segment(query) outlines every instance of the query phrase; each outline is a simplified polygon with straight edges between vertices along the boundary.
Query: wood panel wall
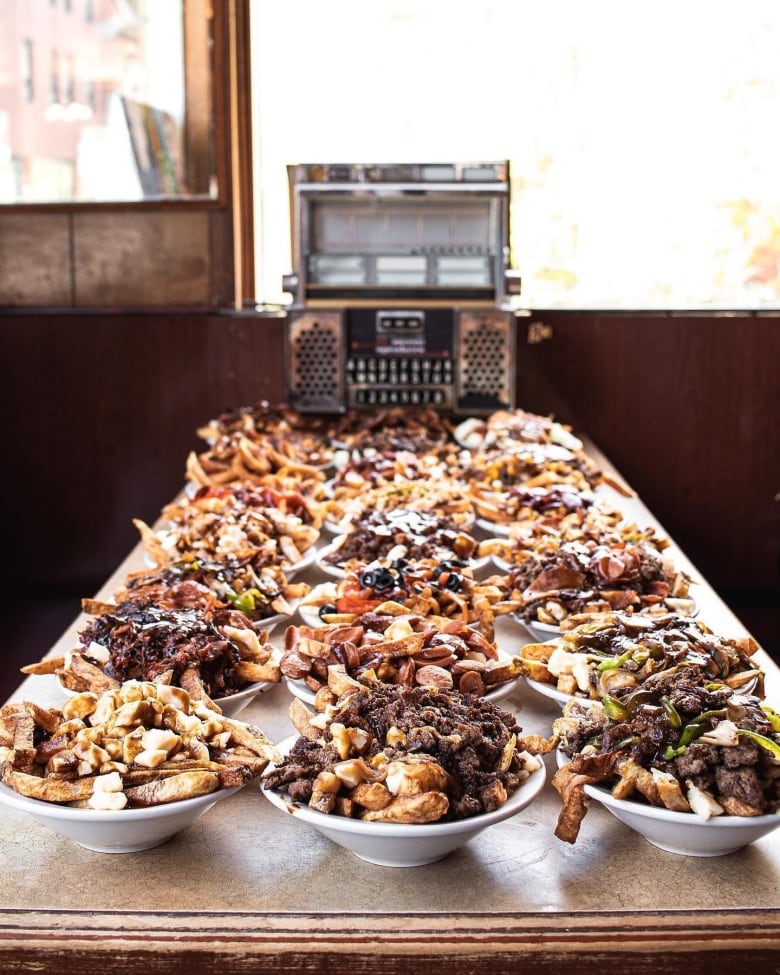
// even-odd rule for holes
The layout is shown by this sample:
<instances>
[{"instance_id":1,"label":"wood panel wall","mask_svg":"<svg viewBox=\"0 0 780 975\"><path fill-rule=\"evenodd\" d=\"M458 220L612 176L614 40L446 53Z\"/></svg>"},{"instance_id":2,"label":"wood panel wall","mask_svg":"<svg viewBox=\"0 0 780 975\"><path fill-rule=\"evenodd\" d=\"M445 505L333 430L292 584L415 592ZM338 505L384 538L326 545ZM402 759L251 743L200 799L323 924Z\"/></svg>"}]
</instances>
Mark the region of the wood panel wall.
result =
<instances>
[{"instance_id":1,"label":"wood panel wall","mask_svg":"<svg viewBox=\"0 0 780 975\"><path fill-rule=\"evenodd\" d=\"M154 519L182 485L186 453L199 445L195 427L227 408L266 399L279 402L283 396L283 319L245 314L32 314L0 314L1 371L0 402L6 435L3 462L4 555L15 583L11 604L30 596L40 606L59 596L75 616L80 596L92 595L137 540L130 518ZM618 467L715 588L725 593L758 592L765 605L779 604L780 474L777 430L780 335L776 318L558 313L536 313L531 321L552 327L552 338L535 345L525 341L526 322L521 320L517 359L518 405L543 413L552 410L590 435ZM29 646L27 656L35 659L47 647Z\"/></svg>"}]
</instances>

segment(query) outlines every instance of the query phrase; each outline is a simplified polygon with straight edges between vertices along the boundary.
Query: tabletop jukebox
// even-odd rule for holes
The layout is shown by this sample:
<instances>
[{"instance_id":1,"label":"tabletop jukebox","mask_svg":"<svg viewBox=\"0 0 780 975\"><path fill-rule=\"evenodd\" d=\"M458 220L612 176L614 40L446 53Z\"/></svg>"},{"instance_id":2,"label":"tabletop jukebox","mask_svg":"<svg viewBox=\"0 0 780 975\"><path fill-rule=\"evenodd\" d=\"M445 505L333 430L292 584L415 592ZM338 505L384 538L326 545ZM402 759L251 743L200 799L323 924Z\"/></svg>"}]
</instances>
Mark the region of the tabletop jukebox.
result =
<instances>
[{"instance_id":1,"label":"tabletop jukebox","mask_svg":"<svg viewBox=\"0 0 780 975\"><path fill-rule=\"evenodd\" d=\"M520 284L508 266L509 175L507 162L463 164L296 165L288 167L294 271L284 277L283 287L293 298L287 314L286 362L288 399L294 409L330 412L349 408L426 405L457 413L486 413L514 405L515 318L508 301Z\"/></svg>"}]
</instances>

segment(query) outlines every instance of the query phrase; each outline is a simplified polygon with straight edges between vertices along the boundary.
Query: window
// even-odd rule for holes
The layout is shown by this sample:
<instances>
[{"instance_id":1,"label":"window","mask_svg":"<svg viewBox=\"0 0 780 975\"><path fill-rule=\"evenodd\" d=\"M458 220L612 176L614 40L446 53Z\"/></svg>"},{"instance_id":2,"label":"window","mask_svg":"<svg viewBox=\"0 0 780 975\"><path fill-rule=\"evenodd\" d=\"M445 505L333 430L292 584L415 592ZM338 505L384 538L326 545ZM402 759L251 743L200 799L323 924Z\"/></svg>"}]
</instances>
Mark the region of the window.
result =
<instances>
[{"instance_id":1,"label":"window","mask_svg":"<svg viewBox=\"0 0 780 975\"><path fill-rule=\"evenodd\" d=\"M67 54L63 62L64 76L63 86L65 103L69 105L76 103L74 59L72 54Z\"/></svg>"},{"instance_id":2,"label":"window","mask_svg":"<svg viewBox=\"0 0 780 975\"><path fill-rule=\"evenodd\" d=\"M480 0L339 0L331 5L312 0L256 0L252 7L256 251L258 299L282 302L281 276L291 269L286 164L298 162L451 161L510 159L512 175L511 261L523 276L523 305L540 308L770 309L780 307L780 142L775 135L780 108L780 7L775 0L744 0L739 4L668 0L643 5L617 0Z\"/></svg>"},{"instance_id":3,"label":"window","mask_svg":"<svg viewBox=\"0 0 780 975\"><path fill-rule=\"evenodd\" d=\"M124 202L175 199L211 199L215 196L212 104L202 91L210 91L212 51L208 34L208 0L104 0L100 3L57 3L44 0L5 0L0 41L0 119L10 119L0 130L0 204ZM40 178L56 170L57 179ZM11 52L22 51L15 64ZM196 35L195 41L188 32L188 24Z\"/></svg>"},{"instance_id":4,"label":"window","mask_svg":"<svg viewBox=\"0 0 780 975\"><path fill-rule=\"evenodd\" d=\"M20 87L23 99L28 103L33 101L35 92L34 85L33 58L33 42L27 38L21 41L20 68Z\"/></svg>"},{"instance_id":5,"label":"window","mask_svg":"<svg viewBox=\"0 0 780 975\"><path fill-rule=\"evenodd\" d=\"M60 101L60 69L58 52L54 49L50 53L49 97L50 105L59 105Z\"/></svg>"}]
</instances>

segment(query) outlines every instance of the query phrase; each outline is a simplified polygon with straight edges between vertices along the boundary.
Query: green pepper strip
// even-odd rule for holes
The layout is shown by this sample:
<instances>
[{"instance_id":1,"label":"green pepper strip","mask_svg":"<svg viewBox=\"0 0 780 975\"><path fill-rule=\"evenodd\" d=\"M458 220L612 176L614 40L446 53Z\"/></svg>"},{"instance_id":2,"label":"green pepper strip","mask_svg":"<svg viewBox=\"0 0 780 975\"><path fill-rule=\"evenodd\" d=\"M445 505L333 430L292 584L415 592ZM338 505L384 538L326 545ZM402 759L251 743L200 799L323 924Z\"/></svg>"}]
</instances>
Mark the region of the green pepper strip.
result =
<instances>
[{"instance_id":1,"label":"green pepper strip","mask_svg":"<svg viewBox=\"0 0 780 975\"><path fill-rule=\"evenodd\" d=\"M640 741L639 737L635 735L631 735L618 742L615 748L618 750L632 746Z\"/></svg>"},{"instance_id":2,"label":"green pepper strip","mask_svg":"<svg viewBox=\"0 0 780 975\"><path fill-rule=\"evenodd\" d=\"M602 661L596 668L601 672L621 667L625 662L631 658L633 651L629 650L619 656Z\"/></svg>"},{"instance_id":3,"label":"green pepper strip","mask_svg":"<svg viewBox=\"0 0 780 975\"><path fill-rule=\"evenodd\" d=\"M727 709L717 709L704 712L685 725L681 733L678 745L675 749L670 745L665 749L664 758L670 760L682 754L689 745L703 734L711 724L711 718L716 717L724 717Z\"/></svg>"},{"instance_id":4,"label":"green pepper strip","mask_svg":"<svg viewBox=\"0 0 780 975\"><path fill-rule=\"evenodd\" d=\"M627 717L628 713L627 709L616 699L608 694L602 698L602 702L606 716L612 720L623 721Z\"/></svg>"},{"instance_id":5,"label":"green pepper strip","mask_svg":"<svg viewBox=\"0 0 780 975\"><path fill-rule=\"evenodd\" d=\"M228 597L235 608L244 613L251 613L256 609L255 595L260 596L259 590L251 589L241 594L229 593Z\"/></svg>"},{"instance_id":6,"label":"green pepper strip","mask_svg":"<svg viewBox=\"0 0 780 975\"><path fill-rule=\"evenodd\" d=\"M693 719L696 722L700 722L704 720L710 721L711 719L716 717L721 718L726 717L727 713L726 708L722 708L718 709L714 709L703 712Z\"/></svg>"},{"instance_id":7,"label":"green pepper strip","mask_svg":"<svg viewBox=\"0 0 780 975\"><path fill-rule=\"evenodd\" d=\"M780 732L780 714L768 705L761 703L760 706L761 710L765 713L770 722L773 731Z\"/></svg>"},{"instance_id":8,"label":"green pepper strip","mask_svg":"<svg viewBox=\"0 0 780 975\"><path fill-rule=\"evenodd\" d=\"M780 744L767 737L752 731L745 729L738 729L738 734L748 738L756 742L761 747L770 753L775 758L780 759Z\"/></svg>"},{"instance_id":9,"label":"green pepper strip","mask_svg":"<svg viewBox=\"0 0 780 975\"><path fill-rule=\"evenodd\" d=\"M682 720L679 713L667 695L661 696L661 702L665 710L670 723L674 727L681 727L682 723Z\"/></svg>"}]
</instances>

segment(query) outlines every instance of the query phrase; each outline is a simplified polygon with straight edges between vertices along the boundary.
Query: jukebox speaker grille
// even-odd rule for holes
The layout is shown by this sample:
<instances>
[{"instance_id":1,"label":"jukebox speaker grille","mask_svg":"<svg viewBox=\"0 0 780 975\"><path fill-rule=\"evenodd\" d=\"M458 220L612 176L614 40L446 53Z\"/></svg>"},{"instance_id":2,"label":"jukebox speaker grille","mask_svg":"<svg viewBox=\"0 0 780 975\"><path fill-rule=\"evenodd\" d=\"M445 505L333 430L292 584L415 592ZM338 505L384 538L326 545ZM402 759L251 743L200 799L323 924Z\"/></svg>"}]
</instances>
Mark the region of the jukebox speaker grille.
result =
<instances>
[{"instance_id":1,"label":"jukebox speaker grille","mask_svg":"<svg viewBox=\"0 0 780 975\"><path fill-rule=\"evenodd\" d=\"M457 400L459 407L464 408L469 404L492 403L494 408L501 404L510 405L513 400L513 332L510 315L497 311L460 311L458 318L459 337L458 346L458 379L459 385Z\"/></svg>"},{"instance_id":2,"label":"jukebox speaker grille","mask_svg":"<svg viewBox=\"0 0 780 975\"><path fill-rule=\"evenodd\" d=\"M287 346L289 351L288 374L288 386L291 399L301 408L328 410L340 410L344 398L342 357L343 353L342 318L340 312L306 312L291 316L288 320L289 333Z\"/></svg>"}]
</instances>

